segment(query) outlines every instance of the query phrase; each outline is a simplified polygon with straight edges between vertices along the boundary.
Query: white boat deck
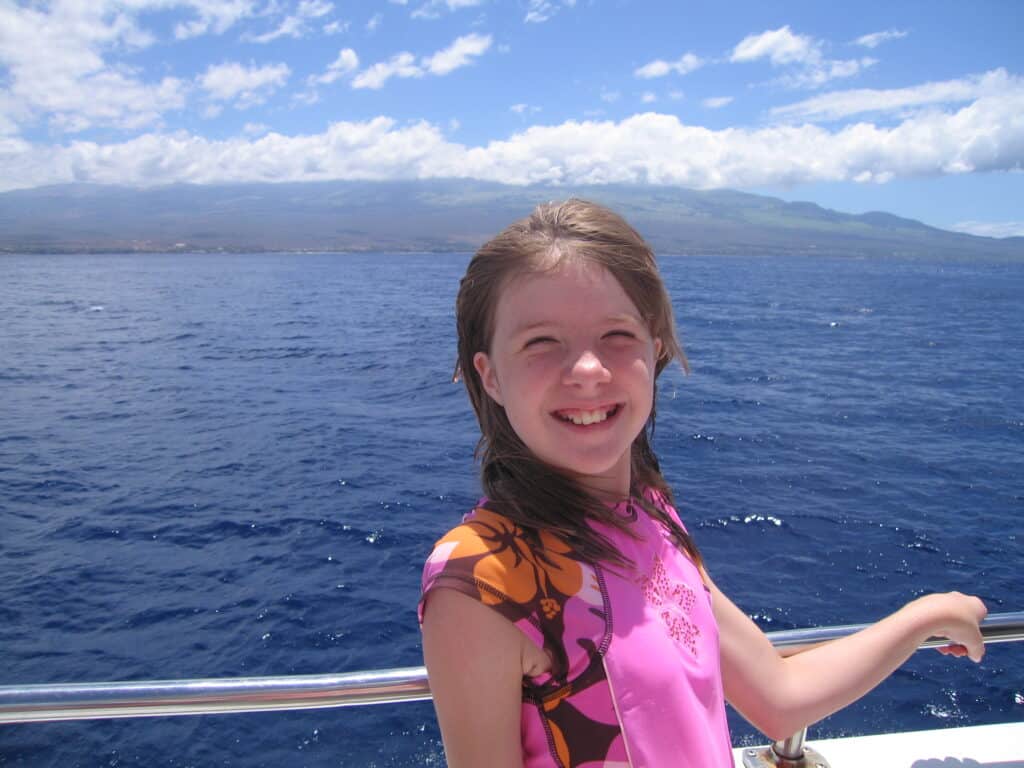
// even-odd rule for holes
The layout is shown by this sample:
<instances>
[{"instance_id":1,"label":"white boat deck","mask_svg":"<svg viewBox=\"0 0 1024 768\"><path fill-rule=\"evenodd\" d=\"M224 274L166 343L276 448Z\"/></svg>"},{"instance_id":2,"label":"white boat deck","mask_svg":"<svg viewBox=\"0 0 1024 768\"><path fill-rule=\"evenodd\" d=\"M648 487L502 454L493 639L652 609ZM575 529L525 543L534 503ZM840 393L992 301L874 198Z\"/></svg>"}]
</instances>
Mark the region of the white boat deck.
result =
<instances>
[{"instance_id":1,"label":"white boat deck","mask_svg":"<svg viewBox=\"0 0 1024 768\"><path fill-rule=\"evenodd\" d=\"M823 756L833 768L1024 768L1024 722L833 739L808 740L807 744ZM734 749L735 764L737 768L742 768L744 748Z\"/></svg>"}]
</instances>

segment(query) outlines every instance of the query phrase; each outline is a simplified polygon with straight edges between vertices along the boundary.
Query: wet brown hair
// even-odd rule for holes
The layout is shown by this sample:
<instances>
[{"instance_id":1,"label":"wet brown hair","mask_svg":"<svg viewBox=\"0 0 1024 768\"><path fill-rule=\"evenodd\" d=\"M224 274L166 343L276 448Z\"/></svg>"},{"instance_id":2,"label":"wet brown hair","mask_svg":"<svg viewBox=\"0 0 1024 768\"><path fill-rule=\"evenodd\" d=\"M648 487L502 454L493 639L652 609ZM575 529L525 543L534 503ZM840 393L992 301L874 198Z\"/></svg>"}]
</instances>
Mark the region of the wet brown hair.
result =
<instances>
[{"instance_id":1,"label":"wet brown hair","mask_svg":"<svg viewBox=\"0 0 1024 768\"><path fill-rule=\"evenodd\" d=\"M503 408L487 394L472 361L477 352L489 353L495 325L495 310L501 290L511 279L556 269L570 260L603 267L615 278L647 323L653 338L661 339L661 352L655 367L655 378L675 359L688 371L686 358L678 339L670 299L659 274L651 247L621 216L597 204L571 198L564 202L539 205L529 216L512 224L477 251L462 278L456 302L458 353L455 378L462 376L482 432L475 455L481 462L481 482L487 499L486 506L512 520L538 545L540 530L547 530L565 540L582 558L591 562L605 561L620 566L630 565L607 538L583 522L588 518L620 529L634 537L629 520L589 493L570 477L535 457L512 427ZM659 492L671 505L673 497L650 444L655 424L656 390L649 419L631 446L631 498L671 533L677 545L698 565L702 560L690 536L671 517L643 496L646 489Z\"/></svg>"}]
</instances>

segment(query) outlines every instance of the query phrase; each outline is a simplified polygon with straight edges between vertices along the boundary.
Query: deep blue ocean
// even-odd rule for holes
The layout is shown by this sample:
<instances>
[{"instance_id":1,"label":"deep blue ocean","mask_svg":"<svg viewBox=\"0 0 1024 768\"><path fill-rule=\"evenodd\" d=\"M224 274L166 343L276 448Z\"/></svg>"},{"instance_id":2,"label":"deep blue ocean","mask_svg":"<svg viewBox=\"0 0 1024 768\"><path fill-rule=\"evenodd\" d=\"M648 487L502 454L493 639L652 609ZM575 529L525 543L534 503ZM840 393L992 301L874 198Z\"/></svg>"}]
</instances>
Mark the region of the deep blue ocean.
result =
<instances>
[{"instance_id":1,"label":"deep blue ocean","mask_svg":"<svg viewBox=\"0 0 1024 768\"><path fill-rule=\"evenodd\" d=\"M421 565L433 544L477 499L474 420L462 387L451 382L454 354L453 299L467 255L306 255L0 256L0 684L326 673L421 664L420 638L415 616ZM661 261L694 372L669 371L661 378L655 445L686 520L718 584L766 630L871 620L930 590L979 593L993 612L1024 609L1021 545L1024 492L1024 263L668 256ZM439 735L429 702L301 712L0 726L1 766L443 766ZM811 729L812 737L1024 720L1024 644L991 646L981 667L922 651L875 693ZM748 725L732 717L734 742L761 741Z\"/></svg>"}]
</instances>

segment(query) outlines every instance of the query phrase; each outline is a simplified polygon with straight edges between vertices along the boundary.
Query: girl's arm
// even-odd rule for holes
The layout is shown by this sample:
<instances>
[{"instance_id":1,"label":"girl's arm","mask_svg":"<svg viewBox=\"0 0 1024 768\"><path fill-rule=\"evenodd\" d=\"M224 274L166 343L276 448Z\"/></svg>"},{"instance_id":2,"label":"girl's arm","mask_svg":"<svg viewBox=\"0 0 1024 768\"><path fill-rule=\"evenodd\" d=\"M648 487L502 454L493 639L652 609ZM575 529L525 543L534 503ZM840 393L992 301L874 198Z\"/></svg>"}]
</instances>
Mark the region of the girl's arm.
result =
<instances>
[{"instance_id":1,"label":"girl's arm","mask_svg":"<svg viewBox=\"0 0 1024 768\"><path fill-rule=\"evenodd\" d=\"M439 588L429 594L422 627L424 656L449 768L487 766L495 768L522 768L520 733L524 643L529 641L514 625L490 608L452 589Z\"/></svg>"},{"instance_id":2,"label":"girl's arm","mask_svg":"<svg viewBox=\"0 0 1024 768\"><path fill-rule=\"evenodd\" d=\"M747 719L771 739L783 739L862 697L899 667L927 637L940 636L961 647L973 661L980 661L985 649L978 625L988 611L978 598L957 593L931 594L913 601L903 608L858 633L784 658L774 649L762 631L719 590L704 573L712 592L713 610L719 626L723 680L726 698Z\"/></svg>"}]
</instances>

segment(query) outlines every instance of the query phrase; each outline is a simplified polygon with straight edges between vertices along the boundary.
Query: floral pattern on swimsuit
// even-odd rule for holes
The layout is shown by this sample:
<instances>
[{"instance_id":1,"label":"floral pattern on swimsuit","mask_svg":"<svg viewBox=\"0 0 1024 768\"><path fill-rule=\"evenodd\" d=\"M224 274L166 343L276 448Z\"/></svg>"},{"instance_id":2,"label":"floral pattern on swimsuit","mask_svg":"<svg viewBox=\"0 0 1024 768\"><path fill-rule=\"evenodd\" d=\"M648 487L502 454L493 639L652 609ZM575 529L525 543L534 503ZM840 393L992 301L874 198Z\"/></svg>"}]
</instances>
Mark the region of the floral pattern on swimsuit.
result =
<instances>
[{"instance_id":1,"label":"floral pattern on swimsuit","mask_svg":"<svg viewBox=\"0 0 1024 768\"><path fill-rule=\"evenodd\" d=\"M610 613L602 568L580 561L563 541L548 533L540 533L540 548L529 543L520 529L503 516L481 507L474 510L465 520L437 543L424 568L420 619L428 592L439 587L455 589L497 610L552 658L551 672L523 680L522 720L523 759L525 767L560 766L627 765L627 755L602 659L611 640Z\"/></svg>"}]
</instances>

